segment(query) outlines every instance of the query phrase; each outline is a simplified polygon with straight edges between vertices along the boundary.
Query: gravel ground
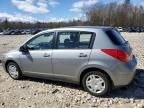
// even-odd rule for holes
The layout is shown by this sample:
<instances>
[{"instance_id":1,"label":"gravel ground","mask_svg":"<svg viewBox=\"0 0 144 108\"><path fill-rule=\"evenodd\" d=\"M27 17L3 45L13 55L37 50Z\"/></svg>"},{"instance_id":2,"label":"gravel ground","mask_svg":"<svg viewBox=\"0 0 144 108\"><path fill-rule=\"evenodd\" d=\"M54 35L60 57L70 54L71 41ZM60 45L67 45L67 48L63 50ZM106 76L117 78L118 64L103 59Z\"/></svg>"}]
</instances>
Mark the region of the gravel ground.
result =
<instances>
[{"instance_id":1,"label":"gravel ground","mask_svg":"<svg viewBox=\"0 0 144 108\"><path fill-rule=\"evenodd\" d=\"M0 67L0 108L29 108L27 107L34 108L68 108L66 107L75 108L90 108L94 107L99 108L109 107L116 108L144 108L144 80L143 82L144 76L144 43L144 33L122 33L122 34L126 40L128 40L131 44L133 48L133 52L136 56L138 60L137 73L138 73L135 78L134 80L128 87L116 89L112 91L112 92L109 96L105 98L101 98L95 97L84 91L77 85L66 83L59 82L55 81L46 80L31 78L24 78L23 80L17 81L11 79L5 72L1 66ZM31 36L0 36L0 59L2 55L2 54L12 49L16 48Z\"/></svg>"}]
</instances>

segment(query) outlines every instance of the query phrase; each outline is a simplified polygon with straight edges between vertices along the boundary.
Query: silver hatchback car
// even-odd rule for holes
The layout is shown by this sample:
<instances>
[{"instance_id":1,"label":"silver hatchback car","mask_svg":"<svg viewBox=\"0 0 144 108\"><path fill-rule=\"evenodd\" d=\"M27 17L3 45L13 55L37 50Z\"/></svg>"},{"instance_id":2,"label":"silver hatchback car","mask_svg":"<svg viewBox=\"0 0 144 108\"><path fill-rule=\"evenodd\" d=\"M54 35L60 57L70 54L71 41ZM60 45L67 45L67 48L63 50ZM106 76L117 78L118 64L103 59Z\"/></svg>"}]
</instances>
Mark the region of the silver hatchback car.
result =
<instances>
[{"instance_id":1,"label":"silver hatchback car","mask_svg":"<svg viewBox=\"0 0 144 108\"><path fill-rule=\"evenodd\" d=\"M84 89L85 90L96 96L104 96L108 94L114 86L115 87L124 86L129 84L132 81L135 74L137 62L135 57L132 53L132 49L130 45L120 34L115 28L111 27L82 26L80 27L70 27L54 29L44 31L37 34L27 41L19 48L6 54L3 58L2 62L4 68L13 79L17 80L23 77L21 76L26 76L49 79L75 83L77 84L81 84Z\"/></svg>"}]
</instances>

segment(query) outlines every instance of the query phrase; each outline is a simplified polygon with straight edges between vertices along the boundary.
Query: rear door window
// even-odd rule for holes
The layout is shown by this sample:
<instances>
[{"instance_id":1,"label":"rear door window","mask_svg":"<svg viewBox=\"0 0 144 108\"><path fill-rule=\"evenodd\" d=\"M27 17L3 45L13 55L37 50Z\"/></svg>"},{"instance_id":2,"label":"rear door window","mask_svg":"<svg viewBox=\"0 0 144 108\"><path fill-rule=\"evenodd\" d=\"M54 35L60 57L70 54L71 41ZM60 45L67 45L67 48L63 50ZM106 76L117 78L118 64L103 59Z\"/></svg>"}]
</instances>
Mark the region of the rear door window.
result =
<instances>
[{"instance_id":1,"label":"rear door window","mask_svg":"<svg viewBox=\"0 0 144 108\"><path fill-rule=\"evenodd\" d=\"M113 43L117 45L121 45L125 43L126 41L125 40L117 30L113 29L109 30L106 30L106 33L107 35Z\"/></svg>"},{"instance_id":2,"label":"rear door window","mask_svg":"<svg viewBox=\"0 0 144 108\"><path fill-rule=\"evenodd\" d=\"M59 32L57 38L58 39L57 42L57 48L60 49L87 49L91 48L92 38L94 33L88 32Z\"/></svg>"},{"instance_id":3,"label":"rear door window","mask_svg":"<svg viewBox=\"0 0 144 108\"><path fill-rule=\"evenodd\" d=\"M78 44L77 44L79 40L79 32L59 32L58 35L58 40L57 45L58 49L74 49L78 48Z\"/></svg>"}]
</instances>

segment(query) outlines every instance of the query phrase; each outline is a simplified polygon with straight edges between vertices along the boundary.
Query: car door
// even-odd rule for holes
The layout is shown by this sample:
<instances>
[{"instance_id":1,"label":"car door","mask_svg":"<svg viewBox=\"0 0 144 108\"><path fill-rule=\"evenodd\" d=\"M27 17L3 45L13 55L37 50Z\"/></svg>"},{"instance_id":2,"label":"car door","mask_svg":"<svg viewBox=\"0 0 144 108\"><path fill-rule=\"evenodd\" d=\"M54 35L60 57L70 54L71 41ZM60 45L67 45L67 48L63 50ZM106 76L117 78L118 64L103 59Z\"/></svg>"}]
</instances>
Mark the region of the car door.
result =
<instances>
[{"instance_id":1,"label":"car door","mask_svg":"<svg viewBox=\"0 0 144 108\"><path fill-rule=\"evenodd\" d=\"M91 43L93 39L93 33L87 32L73 32L75 31L68 32L62 31L64 32L58 32L57 35L57 49L54 49L53 52L52 58L54 73L56 77L66 78L68 79L72 79L77 76L78 73L82 67L88 64L88 62L91 51L92 46Z\"/></svg>"},{"instance_id":2,"label":"car door","mask_svg":"<svg viewBox=\"0 0 144 108\"><path fill-rule=\"evenodd\" d=\"M37 36L36 36L28 41L25 45L28 49L28 52L22 52L20 56L20 59L23 71L25 72L23 73L30 73L39 74L44 74L42 75L50 74L50 76L53 72L52 69L52 50L53 46L54 38L55 33L53 32L49 33L44 33Z\"/></svg>"}]
</instances>

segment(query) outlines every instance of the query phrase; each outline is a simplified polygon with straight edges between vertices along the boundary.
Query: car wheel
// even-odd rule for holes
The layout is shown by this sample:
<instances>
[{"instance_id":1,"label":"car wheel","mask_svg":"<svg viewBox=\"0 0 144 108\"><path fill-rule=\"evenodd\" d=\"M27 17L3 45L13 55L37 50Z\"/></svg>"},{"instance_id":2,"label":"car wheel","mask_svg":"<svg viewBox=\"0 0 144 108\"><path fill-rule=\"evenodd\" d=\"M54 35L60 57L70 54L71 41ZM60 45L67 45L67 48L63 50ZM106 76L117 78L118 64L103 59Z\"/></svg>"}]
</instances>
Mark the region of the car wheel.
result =
<instances>
[{"instance_id":1,"label":"car wheel","mask_svg":"<svg viewBox=\"0 0 144 108\"><path fill-rule=\"evenodd\" d=\"M7 69L8 73L12 79L17 80L21 78L22 77L22 73L19 67L16 63L12 62L11 62L7 64Z\"/></svg>"},{"instance_id":2,"label":"car wheel","mask_svg":"<svg viewBox=\"0 0 144 108\"><path fill-rule=\"evenodd\" d=\"M95 96L102 97L100 96L105 96L109 94L111 90L111 86L112 88L111 82L107 75L99 71L91 71L93 72L89 72L85 74L82 80L82 83L84 90L88 91L89 93Z\"/></svg>"}]
</instances>

